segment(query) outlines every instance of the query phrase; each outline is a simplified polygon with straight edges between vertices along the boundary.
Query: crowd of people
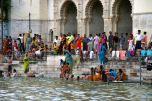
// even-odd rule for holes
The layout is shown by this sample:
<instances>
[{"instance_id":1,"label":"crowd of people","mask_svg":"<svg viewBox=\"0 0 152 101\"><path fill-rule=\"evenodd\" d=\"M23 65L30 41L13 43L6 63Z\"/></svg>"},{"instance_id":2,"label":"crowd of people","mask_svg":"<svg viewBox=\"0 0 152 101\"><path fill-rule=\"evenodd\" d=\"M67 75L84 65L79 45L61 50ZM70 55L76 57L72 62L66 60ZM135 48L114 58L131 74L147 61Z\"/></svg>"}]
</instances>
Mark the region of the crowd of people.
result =
<instances>
[{"instance_id":1,"label":"crowd of people","mask_svg":"<svg viewBox=\"0 0 152 101\"><path fill-rule=\"evenodd\" d=\"M73 55L80 55L81 62L82 61L89 60L87 59L93 60L93 58L97 58L99 54L100 59L101 58L102 58L100 54L102 54L102 56L107 54L107 52L112 53L112 51L122 50L126 50L131 54L129 55L133 56L137 55L134 53L139 49L151 49L152 44L151 42L152 38L150 38L148 39L147 33L145 32L144 31L143 35L139 29L137 34L135 34L121 33L121 34L109 32L109 35L107 34L104 32L103 33L91 34L87 37L86 33L85 35L66 33L68 34L60 34L60 36L55 36L55 39L54 39L52 44L49 44L49 45L42 40L41 35L36 34L35 33L33 37L31 37L30 33L19 34L18 38L14 39L11 38L11 36L6 36L6 37L3 42L3 54L7 55L10 54L14 53L16 58L20 57L23 54L28 53L31 57L35 57L36 55L40 57L42 57L44 52L50 52L55 55L63 55L65 51L66 50L67 50ZM103 63L105 62L103 61L102 61Z\"/></svg>"},{"instance_id":2,"label":"crowd of people","mask_svg":"<svg viewBox=\"0 0 152 101\"><path fill-rule=\"evenodd\" d=\"M61 78L65 76L64 72L72 73L72 68L74 64L78 67L82 62L87 61L99 60L100 64L104 65L108 60L108 56L114 57L116 52L116 57L124 59L123 57L132 57L140 54L137 53L141 52L142 54L140 55L143 55L143 50L146 50L146 56L152 56L152 34L150 39L145 31L142 35L141 30L138 30L138 33L136 34L121 33L121 34L109 32L109 35L104 32L103 33L89 34L89 37L85 34L82 35L78 34L73 34L69 33L65 34L60 34L60 36L55 36L55 38L52 43L53 44L48 44L43 41L41 37L41 35L36 34L35 33L33 37L31 37L30 33L19 34L18 38L14 39L10 38L12 37L7 35L3 42L3 54L16 59L21 59L19 58L25 55L23 59L24 63L24 71L25 73L29 72L29 58L40 58L40 59L45 55L43 54L48 52L54 55L65 55L65 61L62 61L63 64L67 66L64 67L70 67L70 69L66 68L61 70L62 73ZM120 50L126 51L121 53L117 56L117 52L122 51Z\"/></svg>"},{"instance_id":3,"label":"crowd of people","mask_svg":"<svg viewBox=\"0 0 152 101\"><path fill-rule=\"evenodd\" d=\"M141 53L141 50L150 50L148 56L152 56L151 54L152 44L152 38L150 38L148 37L146 32L143 33L143 35L139 29L137 34L127 34L129 33L123 34L124 33L119 34L117 33L113 34L112 32L109 32L109 36L107 38L107 34L105 32L97 34L90 34L87 38L86 34L82 35L76 34L69 34L71 33L65 34L61 34L60 36L56 36L56 37L53 42L53 53L57 55L57 54L61 55L64 54L65 50L68 50L71 55L75 55L76 56L76 60L78 60L80 61L76 63L78 63L89 60L99 59L100 60L100 64L105 64L107 60L107 55L114 57L115 54L112 53L119 53L117 57L123 60L124 60L124 57L128 57L139 56L138 52L139 53ZM120 52L121 50L126 51L124 52Z\"/></svg>"},{"instance_id":4,"label":"crowd of people","mask_svg":"<svg viewBox=\"0 0 152 101\"><path fill-rule=\"evenodd\" d=\"M138 32L139 33L132 35L134 34L127 34L129 33L124 34L122 33L119 38L118 32L117 34L116 32L114 36L112 32L109 32L110 35L107 38L107 35L105 33L99 34L94 35L94 37L91 33L88 38L84 33L84 36L77 35L73 35L68 33L66 37L66 35L61 35L58 39L58 36L56 36L56 38L54 41L54 53L57 54L63 54L65 49L66 51L68 50L68 55L66 58L72 55L75 55L76 57L76 64L85 61L89 60L91 61L95 59L99 59L100 61L101 66L103 66L107 61L107 54L113 57L113 53L116 53L116 57L122 59L120 60L124 60L127 59L123 57L132 57L137 56L152 57L152 37L149 40L146 33L146 32L143 33L143 35L139 29ZM108 71L109 72L105 74L103 71L101 74L101 70L96 68L92 68L89 76L86 76L85 79L89 79L89 77L91 77L91 80L94 81L103 79L103 82L105 78L109 78L105 80L126 80L128 78L127 77L124 71L121 69L120 69L117 74L116 71L111 69L105 71ZM70 77L71 72L72 68L69 64L74 63L72 62L68 62L65 58L65 61L62 61L63 65L61 67L61 73L60 77L63 78L69 79ZM71 75L72 80L74 76L75 75ZM115 76L113 77L112 75L114 72ZM76 79L80 79L79 75ZM69 60L72 61L71 57ZM120 74L121 74L121 76L117 75ZM67 52L65 53L66 55L67 53ZM118 57L117 55L118 53ZM123 77L122 75L123 73ZM102 78L101 76L102 74Z\"/></svg>"},{"instance_id":5,"label":"crowd of people","mask_svg":"<svg viewBox=\"0 0 152 101\"><path fill-rule=\"evenodd\" d=\"M79 81L79 80L83 80L96 81L110 82L111 80L111 82L114 81L126 81L128 78L126 74L125 69L124 70L122 69L117 70L111 69L104 69L103 65L101 65L95 68L91 68L89 73L83 73L82 76L78 76L76 77L72 74L70 74L70 68L68 63L64 63L62 67L61 66L61 71L60 78L68 80L73 80L75 79Z\"/></svg>"},{"instance_id":6,"label":"crowd of people","mask_svg":"<svg viewBox=\"0 0 152 101\"><path fill-rule=\"evenodd\" d=\"M31 57L29 58L37 58L35 57L39 58L43 57L44 54L43 53L48 50L48 45L42 40L41 35L35 34L33 35L35 36L31 37L30 33L26 33L22 34L19 34L18 38L14 39L11 38L11 36L6 36L6 37L3 42L3 54L8 56L12 56L13 55L15 59L19 60L21 56L22 57L23 56L27 53L29 53L27 54Z\"/></svg>"}]
</instances>

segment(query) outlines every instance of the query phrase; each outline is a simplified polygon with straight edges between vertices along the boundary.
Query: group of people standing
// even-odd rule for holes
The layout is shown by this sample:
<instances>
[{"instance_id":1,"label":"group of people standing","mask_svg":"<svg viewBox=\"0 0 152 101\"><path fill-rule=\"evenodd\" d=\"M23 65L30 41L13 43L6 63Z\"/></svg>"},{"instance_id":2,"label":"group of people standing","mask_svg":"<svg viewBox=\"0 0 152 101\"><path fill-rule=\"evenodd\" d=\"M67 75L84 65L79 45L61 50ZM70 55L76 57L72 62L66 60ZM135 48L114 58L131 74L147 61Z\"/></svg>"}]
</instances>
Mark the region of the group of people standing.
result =
<instances>
[{"instance_id":1,"label":"group of people standing","mask_svg":"<svg viewBox=\"0 0 152 101\"><path fill-rule=\"evenodd\" d=\"M81 35L79 34L73 34L69 33L65 34L60 34L60 36L55 36L55 38L52 44L53 45L49 45L42 40L41 35L36 34L35 33L33 37L31 37L30 33L19 34L18 38L16 39L12 39L11 36L6 36L6 37L3 42L3 54L7 55L12 53L15 54L16 58L20 57L22 53L23 54L28 53L32 56L30 57L34 57L37 55L43 56L43 54L42 54L44 51L47 52L51 51L53 54L58 55L63 55L65 50L68 50L72 55L76 55L79 56L81 62L82 62L89 59L91 60L95 59L99 56L100 60L101 59L107 54L107 52L111 53L114 49L114 51L121 50L126 50L135 55L135 51L139 49L151 48L151 42L152 38L149 39L149 43L148 41L148 37L146 32L145 31L142 35L141 30L140 31L139 29L137 34L120 33L122 34L115 33L113 34L110 30L109 35L105 33L106 32L101 33L91 34L90 33L88 37L86 34ZM104 63L105 60L100 61Z\"/></svg>"},{"instance_id":2,"label":"group of people standing","mask_svg":"<svg viewBox=\"0 0 152 101\"><path fill-rule=\"evenodd\" d=\"M67 50L73 55L79 56L81 62L88 60L92 60L97 59L99 58L100 62L100 64L104 64L106 61L106 55L108 55L112 54L112 51L116 51L123 50L127 51L131 56L135 56L136 55L136 51L147 48L150 48L151 50L152 45L151 38L149 40L146 31L145 33L144 31L143 35L139 29L137 34L120 33L122 34L115 33L114 35L110 30L108 38L107 35L105 32L97 34L90 34L87 38L86 34L82 35L76 34L67 33L69 34L61 34L60 36L56 36L56 37L53 42L53 50L54 54L60 55L64 54L64 50ZM149 41L148 43L148 39Z\"/></svg>"}]
</instances>

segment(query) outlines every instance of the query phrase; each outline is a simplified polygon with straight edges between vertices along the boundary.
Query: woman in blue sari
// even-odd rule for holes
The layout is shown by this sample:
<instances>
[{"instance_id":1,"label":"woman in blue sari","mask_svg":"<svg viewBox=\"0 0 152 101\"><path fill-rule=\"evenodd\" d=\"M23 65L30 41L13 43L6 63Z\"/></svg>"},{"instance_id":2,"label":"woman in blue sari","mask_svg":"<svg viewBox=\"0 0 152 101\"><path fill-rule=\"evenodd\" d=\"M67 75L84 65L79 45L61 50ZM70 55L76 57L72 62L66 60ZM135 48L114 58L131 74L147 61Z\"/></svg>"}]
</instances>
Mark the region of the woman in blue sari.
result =
<instances>
[{"instance_id":1,"label":"woman in blue sari","mask_svg":"<svg viewBox=\"0 0 152 101\"><path fill-rule=\"evenodd\" d=\"M100 64L105 64L106 60L105 56L106 54L107 49L106 48L105 44L102 44L101 48L99 52L99 56Z\"/></svg>"},{"instance_id":2,"label":"woman in blue sari","mask_svg":"<svg viewBox=\"0 0 152 101\"><path fill-rule=\"evenodd\" d=\"M65 62L69 64L71 70L70 70L72 74L73 62L73 58L71 54L67 49L65 52Z\"/></svg>"}]
</instances>

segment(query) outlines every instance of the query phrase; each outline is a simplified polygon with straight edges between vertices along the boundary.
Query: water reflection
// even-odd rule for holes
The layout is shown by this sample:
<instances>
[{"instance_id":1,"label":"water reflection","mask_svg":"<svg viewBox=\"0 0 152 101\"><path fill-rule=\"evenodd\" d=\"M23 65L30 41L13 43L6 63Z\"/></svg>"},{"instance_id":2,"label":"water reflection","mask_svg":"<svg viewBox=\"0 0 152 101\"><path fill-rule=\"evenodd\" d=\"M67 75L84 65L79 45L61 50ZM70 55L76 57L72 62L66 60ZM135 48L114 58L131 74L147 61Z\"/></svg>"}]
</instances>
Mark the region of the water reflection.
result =
<instances>
[{"instance_id":1,"label":"water reflection","mask_svg":"<svg viewBox=\"0 0 152 101\"><path fill-rule=\"evenodd\" d=\"M103 84L100 82L86 82L88 81L83 82L71 81L66 81L58 79L38 78L40 79L32 78L13 78L15 79L0 80L0 100L11 101L9 100L20 101L35 100L35 101L39 100L46 101L58 101L67 100L78 101L82 100L86 101L90 100L95 101L103 101L101 100L108 101L152 101L152 86L148 85L144 85L140 86L137 84L114 84L106 85L108 84Z\"/></svg>"}]
</instances>

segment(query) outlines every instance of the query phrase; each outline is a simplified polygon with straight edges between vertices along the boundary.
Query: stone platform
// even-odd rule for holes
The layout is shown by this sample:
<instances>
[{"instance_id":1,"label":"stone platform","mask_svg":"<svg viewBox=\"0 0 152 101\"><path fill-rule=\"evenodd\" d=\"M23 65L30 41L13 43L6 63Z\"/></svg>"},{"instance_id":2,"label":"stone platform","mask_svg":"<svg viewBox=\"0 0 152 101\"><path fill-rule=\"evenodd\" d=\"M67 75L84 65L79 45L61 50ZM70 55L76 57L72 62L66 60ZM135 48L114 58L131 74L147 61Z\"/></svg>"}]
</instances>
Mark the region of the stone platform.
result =
<instances>
[{"instance_id":1,"label":"stone platform","mask_svg":"<svg viewBox=\"0 0 152 101\"><path fill-rule=\"evenodd\" d=\"M132 59L134 60L129 59L131 60L124 61L116 60L112 60L108 61L108 63L103 67L106 69L113 69L117 70L121 68L122 70L123 68L128 76L128 79L132 81L140 81L140 64L136 58L136 60ZM60 74L60 68L59 64L60 58L58 57L54 57L54 55L49 63L46 61L31 61L30 64L30 70L35 71L36 73L44 75L46 77L56 77L58 78ZM90 68L94 68L100 65L98 60L93 61L84 62L78 67L80 68L74 67L73 68L73 74L76 76L82 76L83 73L90 73ZM146 68L142 68L141 75L142 78L141 78L144 82L151 81L152 77L152 71L147 71ZM13 64L13 68L17 69L17 71L21 74L23 74L23 64L24 63L15 61ZM0 69L5 68L6 71L7 69L7 64L0 64ZM64 58L63 56L62 58Z\"/></svg>"}]
</instances>

